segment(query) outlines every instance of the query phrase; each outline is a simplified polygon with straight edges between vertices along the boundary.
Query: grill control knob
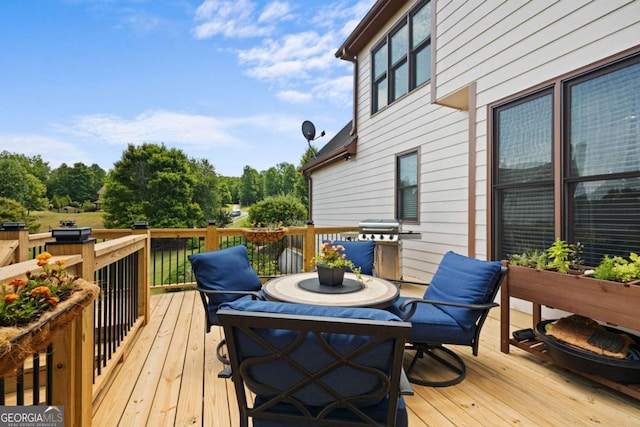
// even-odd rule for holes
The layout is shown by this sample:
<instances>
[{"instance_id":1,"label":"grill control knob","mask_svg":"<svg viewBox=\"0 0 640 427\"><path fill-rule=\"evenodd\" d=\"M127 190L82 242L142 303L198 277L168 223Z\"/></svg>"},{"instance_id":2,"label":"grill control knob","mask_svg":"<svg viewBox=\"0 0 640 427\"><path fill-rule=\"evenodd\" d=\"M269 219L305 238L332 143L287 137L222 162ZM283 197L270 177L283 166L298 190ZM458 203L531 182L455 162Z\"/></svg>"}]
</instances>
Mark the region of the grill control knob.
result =
<instances>
[{"instance_id":1,"label":"grill control knob","mask_svg":"<svg viewBox=\"0 0 640 427\"><path fill-rule=\"evenodd\" d=\"M370 237L371 240L375 240L375 236L373 233Z\"/></svg>"},{"instance_id":2,"label":"grill control knob","mask_svg":"<svg viewBox=\"0 0 640 427\"><path fill-rule=\"evenodd\" d=\"M378 236L380 237L379 238L380 240L384 240L385 238L386 237L382 234Z\"/></svg>"}]
</instances>

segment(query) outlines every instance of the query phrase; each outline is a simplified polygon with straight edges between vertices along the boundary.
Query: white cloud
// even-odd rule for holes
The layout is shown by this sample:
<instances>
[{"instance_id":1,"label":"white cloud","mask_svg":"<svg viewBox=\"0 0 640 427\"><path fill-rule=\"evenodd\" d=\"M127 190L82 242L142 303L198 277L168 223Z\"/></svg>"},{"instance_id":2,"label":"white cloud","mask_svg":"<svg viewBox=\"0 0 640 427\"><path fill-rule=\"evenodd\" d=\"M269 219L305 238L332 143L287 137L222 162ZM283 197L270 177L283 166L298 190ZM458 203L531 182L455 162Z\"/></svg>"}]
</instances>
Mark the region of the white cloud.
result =
<instances>
[{"instance_id":1,"label":"white cloud","mask_svg":"<svg viewBox=\"0 0 640 427\"><path fill-rule=\"evenodd\" d=\"M333 41L329 34L322 35L310 31L302 33L290 34L279 40L267 39L260 46L238 52L239 63L248 65L247 74L253 77L263 80L299 80L309 77L309 72L320 70L329 70L336 65L336 59L332 52Z\"/></svg>"},{"instance_id":2,"label":"white cloud","mask_svg":"<svg viewBox=\"0 0 640 427\"><path fill-rule=\"evenodd\" d=\"M355 3L339 0L314 3L273 0L261 9L258 2L247 0L205 0L196 11L194 35L198 38L211 38L217 36L245 38L242 44L227 46L235 50L240 65L244 67L244 73L252 78L272 84L279 100L294 104L309 103L315 99L340 104L351 102L353 68L349 64L335 58L335 52L376 0L361 0ZM263 37L252 45L247 42L249 36Z\"/></svg>"},{"instance_id":3,"label":"white cloud","mask_svg":"<svg viewBox=\"0 0 640 427\"><path fill-rule=\"evenodd\" d=\"M313 96L310 94L292 90L286 90L278 93L277 96L280 99L286 102L294 104L302 104L309 103L313 100Z\"/></svg>"},{"instance_id":4,"label":"white cloud","mask_svg":"<svg viewBox=\"0 0 640 427\"><path fill-rule=\"evenodd\" d=\"M20 153L30 157L39 155L52 167L57 168L63 163L71 165L77 162L81 162L88 165L94 163L79 149L75 143L58 138L35 134L0 134L0 145L2 149L12 153Z\"/></svg>"},{"instance_id":5,"label":"white cloud","mask_svg":"<svg viewBox=\"0 0 640 427\"><path fill-rule=\"evenodd\" d=\"M290 13L291 9L290 5L287 2L275 1L266 6L258 18L258 22L271 22L275 20L286 19L291 17Z\"/></svg>"},{"instance_id":6,"label":"white cloud","mask_svg":"<svg viewBox=\"0 0 640 427\"><path fill-rule=\"evenodd\" d=\"M196 11L195 18L196 22L202 22L192 31L197 39L205 39L220 35L230 38L264 37L274 31L272 26L261 26L257 24L254 14L255 6L253 2L246 0L207 0L200 5Z\"/></svg>"},{"instance_id":7,"label":"white cloud","mask_svg":"<svg viewBox=\"0 0 640 427\"><path fill-rule=\"evenodd\" d=\"M192 115L167 111L148 111L130 120L113 115L92 115L78 117L71 125L57 125L53 127L58 131L79 138L87 140L98 140L115 145L126 145L130 143L138 144L146 142L159 143L179 143L186 146L196 147L213 147L237 144L241 142L231 135L228 129L229 125L223 121L215 118L202 115Z\"/></svg>"}]
</instances>

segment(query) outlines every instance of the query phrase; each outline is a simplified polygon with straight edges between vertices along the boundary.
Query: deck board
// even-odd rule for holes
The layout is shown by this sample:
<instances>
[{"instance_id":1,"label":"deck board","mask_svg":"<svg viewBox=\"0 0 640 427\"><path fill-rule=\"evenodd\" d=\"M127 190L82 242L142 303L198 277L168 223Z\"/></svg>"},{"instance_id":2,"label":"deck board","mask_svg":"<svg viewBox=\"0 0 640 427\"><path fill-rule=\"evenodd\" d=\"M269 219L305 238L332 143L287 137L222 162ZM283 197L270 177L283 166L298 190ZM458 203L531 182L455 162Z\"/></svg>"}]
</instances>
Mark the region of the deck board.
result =
<instances>
[{"instance_id":1,"label":"deck board","mask_svg":"<svg viewBox=\"0 0 640 427\"><path fill-rule=\"evenodd\" d=\"M512 348L509 356L500 352L499 310L493 310L484 327L478 357L473 357L469 347L454 348L464 359L468 369L467 376L462 383L452 387L434 388L413 385L415 395L406 397L411 427L480 425L485 426L517 425L522 426L606 425L627 426L637 425L640 415L640 401L540 360L520 349ZM117 376L100 397L94 409L93 426L239 426L235 392L231 381L217 378L217 374L223 367L215 355L215 348L221 337L221 329L215 327L206 335L201 302L195 291L183 291L152 296L151 319L138 337L133 350L122 363ZM517 312L511 312L512 330L530 326L530 316ZM419 364L421 369L433 368L426 359ZM411 289L403 288L403 293L412 293Z\"/></svg>"}]
</instances>

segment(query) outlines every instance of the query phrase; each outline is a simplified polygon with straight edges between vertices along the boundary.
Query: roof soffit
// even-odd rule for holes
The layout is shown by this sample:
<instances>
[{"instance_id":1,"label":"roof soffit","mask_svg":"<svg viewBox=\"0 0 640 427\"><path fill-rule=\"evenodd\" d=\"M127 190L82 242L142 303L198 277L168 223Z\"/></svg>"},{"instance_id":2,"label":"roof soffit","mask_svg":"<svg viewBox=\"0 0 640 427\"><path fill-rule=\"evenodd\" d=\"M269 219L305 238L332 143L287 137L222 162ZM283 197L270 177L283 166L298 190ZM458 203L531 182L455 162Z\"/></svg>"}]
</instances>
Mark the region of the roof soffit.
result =
<instances>
[{"instance_id":1,"label":"roof soffit","mask_svg":"<svg viewBox=\"0 0 640 427\"><path fill-rule=\"evenodd\" d=\"M409 0L378 0L343 43L335 54L336 57L344 60L353 61L362 50L380 31L389 21Z\"/></svg>"}]
</instances>

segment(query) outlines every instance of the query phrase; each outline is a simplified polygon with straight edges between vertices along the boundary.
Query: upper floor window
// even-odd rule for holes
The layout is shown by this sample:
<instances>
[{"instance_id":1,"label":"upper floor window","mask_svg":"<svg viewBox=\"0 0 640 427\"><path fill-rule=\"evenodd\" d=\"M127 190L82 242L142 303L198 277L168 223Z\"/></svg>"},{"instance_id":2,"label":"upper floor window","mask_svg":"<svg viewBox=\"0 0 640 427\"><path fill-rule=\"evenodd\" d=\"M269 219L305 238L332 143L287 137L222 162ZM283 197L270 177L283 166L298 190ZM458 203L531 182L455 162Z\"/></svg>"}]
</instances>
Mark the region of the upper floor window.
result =
<instances>
[{"instance_id":1,"label":"upper floor window","mask_svg":"<svg viewBox=\"0 0 640 427\"><path fill-rule=\"evenodd\" d=\"M418 160L418 151L413 151L398 156L396 162L396 169L397 173L396 180L396 189L397 193L396 200L396 204L397 218L406 221L410 221L414 222L418 220L418 185L419 181Z\"/></svg>"},{"instance_id":2,"label":"upper floor window","mask_svg":"<svg viewBox=\"0 0 640 427\"><path fill-rule=\"evenodd\" d=\"M492 108L494 158L493 163L493 199L494 259L504 259L510 255L530 250L547 248L557 237L572 243L580 242L584 247L583 259L586 265L598 265L604 255L626 257L640 247L640 100L640 53L574 77L555 82L546 89ZM562 101L560 110L553 107L559 96ZM554 129L563 129L560 135L554 135ZM560 158L553 157L557 146ZM554 176L554 170L559 170L559 176Z\"/></svg>"},{"instance_id":3,"label":"upper floor window","mask_svg":"<svg viewBox=\"0 0 640 427\"><path fill-rule=\"evenodd\" d=\"M428 1L422 1L399 22L394 28L376 47L372 53L372 91L373 97L372 114L429 80L430 76L431 48L430 50L431 38L430 18L431 9Z\"/></svg>"}]
</instances>

